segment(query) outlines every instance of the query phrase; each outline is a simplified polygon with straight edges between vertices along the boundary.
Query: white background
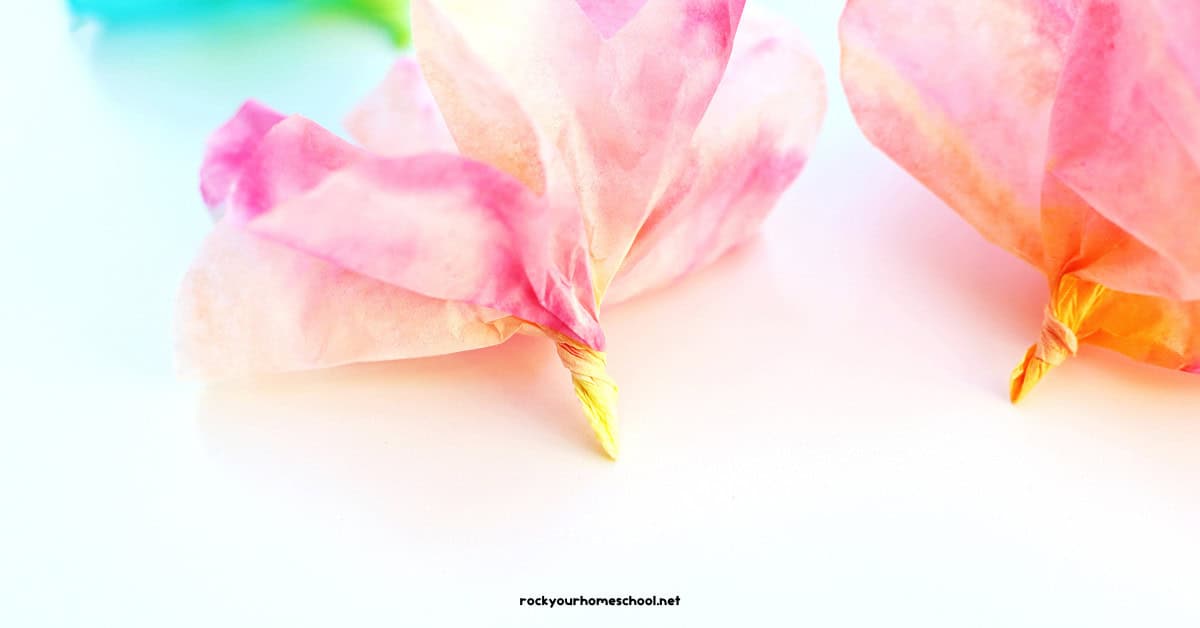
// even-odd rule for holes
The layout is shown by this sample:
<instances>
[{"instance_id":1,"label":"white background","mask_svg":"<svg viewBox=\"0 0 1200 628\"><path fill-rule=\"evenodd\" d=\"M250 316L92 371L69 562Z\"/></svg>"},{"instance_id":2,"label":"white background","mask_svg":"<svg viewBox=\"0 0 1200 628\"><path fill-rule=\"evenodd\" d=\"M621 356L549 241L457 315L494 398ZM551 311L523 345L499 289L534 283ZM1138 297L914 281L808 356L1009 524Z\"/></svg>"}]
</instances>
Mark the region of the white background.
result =
<instances>
[{"instance_id":1,"label":"white background","mask_svg":"<svg viewBox=\"0 0 1200 628\"><path fill-rule=\"evenodd\" d=\"M800 24L830 74L830 113L810 165L753 243L679 285L604 312L612 372L622 385L623 459L614 465L599 455L550 344L531 337L483 352L206 387L172 377L171 320L176 287L209 224L198 197L196 172L205 136L249 96L331 126L385 73L394 53L376 30L350 21L308 20L145 32L70 34L58 3L5 3L1 84L0 393L0 626L454 626L624 625L1005 626L1183 626L1200 624L1200 380L1090 349L1056 372L1019 408L1006 402L1007 375L1036 334L1046 289L1038 273L986 243L953 213L866 143L853 123L837 83L836 2L772 2ZM521 595L681 595L682 607L642 609L519 609Z\"/></svg>"}]
</instances>

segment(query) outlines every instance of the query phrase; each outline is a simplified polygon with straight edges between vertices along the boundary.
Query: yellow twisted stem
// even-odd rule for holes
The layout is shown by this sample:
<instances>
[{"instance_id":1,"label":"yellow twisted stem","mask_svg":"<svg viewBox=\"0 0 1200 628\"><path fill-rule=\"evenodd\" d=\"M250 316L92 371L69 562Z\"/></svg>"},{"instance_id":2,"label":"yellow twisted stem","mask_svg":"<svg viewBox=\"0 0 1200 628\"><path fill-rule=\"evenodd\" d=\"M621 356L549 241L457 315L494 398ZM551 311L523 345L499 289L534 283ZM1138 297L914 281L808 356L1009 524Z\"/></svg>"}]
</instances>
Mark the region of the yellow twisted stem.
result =
<instances>
[{"instance_id":1,"label":"yellow twisted stem","mask_svg":"<svg viewBox=\"0 0 1200 628\"><path fill-rule=\"evenodd\" d=\"M1024 360L1013 371L1010 382L1010 400L1015 403L1024 398L1051 369L1061 364L1077 353L1079 345L1078 334L1086 319L1092 314L1105 292L1104 286L1081 281L1073 276L1064 276L1045 311L1041 332L1037 343L1027 350Z\"/></svg>"},{"instance_id":2,"label":"yellow twisted stem","mask_svg":"<svg viewBox=\"0 0 1200 628\"><path fill-rule=\"evenodd\" d=\"M596 351L586 346L560 335L556 340L558 355L564 367L571 372L575 391L583 406L584 411L601 446L607 455L614 460L618 457L618 449L616 431L616 408L618 388L614 380L607 374L605 353Z\"/></svg>"}]
</instances>

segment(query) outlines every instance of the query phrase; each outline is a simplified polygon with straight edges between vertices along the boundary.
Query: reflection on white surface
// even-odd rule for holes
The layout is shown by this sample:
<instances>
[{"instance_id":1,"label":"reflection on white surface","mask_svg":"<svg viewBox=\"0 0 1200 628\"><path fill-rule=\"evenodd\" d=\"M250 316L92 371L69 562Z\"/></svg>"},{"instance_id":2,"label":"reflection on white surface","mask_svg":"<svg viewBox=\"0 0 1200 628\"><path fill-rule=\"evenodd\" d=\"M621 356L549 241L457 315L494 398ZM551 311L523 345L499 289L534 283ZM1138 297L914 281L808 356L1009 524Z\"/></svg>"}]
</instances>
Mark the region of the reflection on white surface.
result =
<instances>
[{"instance_id":1,"label":"reflection on white surface","mask_svg":"<svg viewBox=\"0 0 1200 628\"><path fill-rule=\"evenodd\" d=\"M1035 272L993 247L861 139L836 85L836 2L778 2L808 32L831 77L831 112L813 160L757 240L682 284L604 312L612 372L622 385L623 459L614 465L598 455L551 346L531 337L483 352L203 387L171 377L169 329L174 290L207 226L194 175L205 135L249 95L336 127L341 114L381 77L393 54L375 30L350 24L289 24L205 53L207 44L146 35L82 45L62 35L63 15L38 8L5 41L23 95L0 103L7 208L0 277L4 287L0 458L6 533L0 547L0 624L18 626L731 625L1194 625L1200 618L1197 590L1200 380L1092 350L1058 370L1019 408L1006 402L1006 375L1036 334L1045 288ZM519 609L520 596L680 594L681 607L645 609Z\"/></svg>"}]
</instances>

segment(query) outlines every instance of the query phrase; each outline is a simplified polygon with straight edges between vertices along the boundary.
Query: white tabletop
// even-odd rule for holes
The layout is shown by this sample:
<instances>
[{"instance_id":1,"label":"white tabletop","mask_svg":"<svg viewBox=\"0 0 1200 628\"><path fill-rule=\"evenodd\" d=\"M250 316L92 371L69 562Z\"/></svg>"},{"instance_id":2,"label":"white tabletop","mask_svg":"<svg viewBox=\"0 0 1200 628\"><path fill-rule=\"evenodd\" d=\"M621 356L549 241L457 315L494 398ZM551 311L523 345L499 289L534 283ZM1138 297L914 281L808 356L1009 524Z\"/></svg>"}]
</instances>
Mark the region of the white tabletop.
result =
<instances>
[{"instance_id":1,"label":"white tabletop","mask_svg":"<svg viewBox=\"0 0 1200 628\"><path fill-rule=\"evenodd\" d=\"M210 224L198 197L196 172L205 136L248 96L340 129L340 117L383 75L395 53L371 27L333 19L158 32L70 33L58 3L21 3L4 9L0 156L5 224L0 233L0 415L5 432L0 439L0 624L8 626L767 626L1182 626L1200 623L1200 378L1144 366L1094 348L1057 370L1018 408L1006 401L1007 375L1037 334L1046 288L1037 272L992 246L863 139L837 85L836 1L774 0L807 34L830 74L830 113L811 162L756 241L678 285L604 312L612 375L622 384L623 458L615 465L599 455L551 344L528 336L488 351L206 387L173 378L171 323L176 286ZM521 608L519 597L680 595L678 608Z\"/></svg>"}]
</instances>

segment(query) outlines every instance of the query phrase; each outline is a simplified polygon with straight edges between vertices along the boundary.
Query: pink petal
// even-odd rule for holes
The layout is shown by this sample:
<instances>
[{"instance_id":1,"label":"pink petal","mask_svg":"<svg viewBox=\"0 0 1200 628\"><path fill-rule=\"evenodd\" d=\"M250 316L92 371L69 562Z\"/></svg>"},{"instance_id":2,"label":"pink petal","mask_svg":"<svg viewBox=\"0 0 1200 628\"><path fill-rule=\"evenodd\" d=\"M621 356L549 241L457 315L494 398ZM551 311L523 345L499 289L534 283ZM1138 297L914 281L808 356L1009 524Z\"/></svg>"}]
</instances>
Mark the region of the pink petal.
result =
<instances>
[{"instance_id":1,"label":"pink petal","mask_svg":"<svg viewBox=\"0 0 1200 628\"><path fill-rule=\"evenodd\" d=\"M597 91L582 95L575 103L579 124L573 135L582 138L570 152L577 184L584 193L583 213L590 228L592 253L597 265L596 276L599 291L606 291L651 209L656 189L686 156L687 149L726 69L745 0L649 0L629 23L611 39L606 40L603 60L610 65L610 73L592 85Z\"/></svg>"},{"instance_id":2,"label":"pink petal","mask_svg":"<svg viewBox=\"0 0 1200 628\"><path fill-rule=\"evenodd\" d=\"M650 288L664 284L710 262L755 233L768 212L803 167L825 111L824 77L819 64L804 48L797 33L776 26L782 22L767 15L748 17L742 23L726 74L693 138L687 160L678 167L672 182L658 197L653 211L642 228L609 294L609 301L623 300Z\"/></svg>"},{"instance_id":3,"label":"pink petal","mask_svg":"<svg viewBox=\"0 0 1200 628\"><path fill-rule=\"evenodd\" d=\"M273 127L246 166L231 205L231 217L245 222L251 231L372 278L433 298L471 303L505 312L574 338L598 349L603 347L603 336L586 303L581 303L568 277L573 269L562 269L551 257L554 239L578 240L579 233L553 232L547 205L516 180L487 165L454 155L432 153L397 159L383 159L350 146L308 120L294 116Z\"/></svg>"},{"instance_id":4,"label":"pink petal","mask_svg":"<svg viewBox=\"0 0 1200 628\"><path fill-rule=\"evenodd\" d=\"M850 0L841 21L843 52L842 80L851 106L868 138L978 228L987 238L1040 266L1043 254L1040 232L1041 194L1051 110L1063 61L1063 50L1072 25L1065 0L992 0L985 2L941 0Z\"/></svg>"},{"instance_id":5,"label":"pink petal","mask_svg":"<svg viewBox=\"0 0 1200 628\"><path fill-rule=\"evenodd\" d=\"M547 218L558 236L546 243L557 266L564 269L580 303L584 303L594 318L595 310L591 265L584 236L583 222L573 184L555 148L542 137L505 78L494 70L467 42L449 16L431 2L419 0L412 4L413 21L421 27L415 30L414 43L423 72L461 152L465 155L493 166L521 181L533 192L544 197L550 210ZM586 41L596 40L596 36L576 6L562 0L534 3L534 8L547 9L532 15L551 19L562 33L574 33ZM476 17L502 19L517 8L501 3L479 5ZM482 30L488 36L512 36L515 31L505 31L502 23ZM553 14L550 8L570 10Z\"/></svg>"},{"instance_id":6,"label":"pink petal","mask_svg":"<svg viewBox=\"0 0 1200 628\"><path fill-rule=\"evenodd\" d=\"M211 135L201 171L201 195L214 217L219 217L222 206L230 193L246 162L251 158L263 136L277 123L284 119L283 115L254 101L247 101L232 118Z\"/></svg>"},{"instance_id":7,"label":"pink petal","mask_svg":"<svg viewBox=\"0 0 1200 628\"><path fill-rule=\"evenodd\" d=\"M404 57L395 63L382 83L348 115L345 124L352 137L363 147L382 156L399 156L427 152L455 152L455 144L417 63L413 57Z\"/></svg>"},{"instance_id":8,"label":"pink petal","mask_svg":"<svg viewBox=\"0 0 1200 628\"><path fill-rule=\"evenodd\" d=\"M648 0L575 0L602 35L607 38L619 31L636 13Z\"/></svg>"},{"instance_id":9,"label":"pink petal","mask_svg":"<svg viewBox=\"0 0 1200 628\"><path fill-rule=\"evenodd\" d=\"M412 3L414 42L420 65L443 116L462 154L488 164L516 178L538 195L546 191L546 176L541 141L532 122L508 86L468 44L443 13L428 0L417 0ZM503 30L503 25L496 25L496 31Z\"/></svg>"},{"instance_id":10,"label":"pink petal","mask_svg":"<svg viewBox=\"0 0 1200 628\"><path fill-rule=\"evenodd\" d=\"M1154 294L1185 300L1200 298L1200 96L1200 76L1193 74L1200 45L1200 29L1168 30L1179 24L1200 24L1200 10L1194 2L1160 1L1157 5L1140 1L1090 3L1080 16L1071 42L1054 112L1048 166L1055 178L1086 202L1094 211L1133 237L1080 272L1086 278L1123 291Z\"/></svg>"},{"instance_id":11,"label":"pink petal","mask_svg":"<svg viewBox=\"0 0 1200 628\"><path fill-rule=\"evenodd\" d=\"M675 161L681 160L724 71L745 0L649 0L612 38L604 39L575 0L532 0L515 4L476 0L462 0L435 8L430 0L416 0L412 8L417 51L444 112L493 105L509 112L512 96L537 130L537 137L549 144L572 181L586 225L597 290L603 294L650 211L655 191ZM468 41L472 54L454 56L457 63L441 62L437 75L446 77L466 67L469 75L500 78L476 81L487 89L440 90L438 82L424 60L466 47ZM491 153L505 154L517 145L530 160L523 123L515 124L519 133L511 137L496 132ZM447 121L462 147L457 116L447 113ZM468 153L495 164L495 158ZM509 113L504 119L515 120L520 117ZM479 70L485 60L490 71Z\"/></svg>"},{"instance_id":12,"label":"pink petal","mask_svg":"<svg viewBox=\"0 0 1200 628\"><path fill-rule=\"evenodd\" d=\"M251 234L226 220L211 232L184 281L177 306L177 362L182 374L210 379L239 377L253 374L321 368L351 363L421 357L485 347L503 342L520 328L520 322L502 313L463 303L434 299L356 274L339 266Z\"/></svg>"}]
</instances>

